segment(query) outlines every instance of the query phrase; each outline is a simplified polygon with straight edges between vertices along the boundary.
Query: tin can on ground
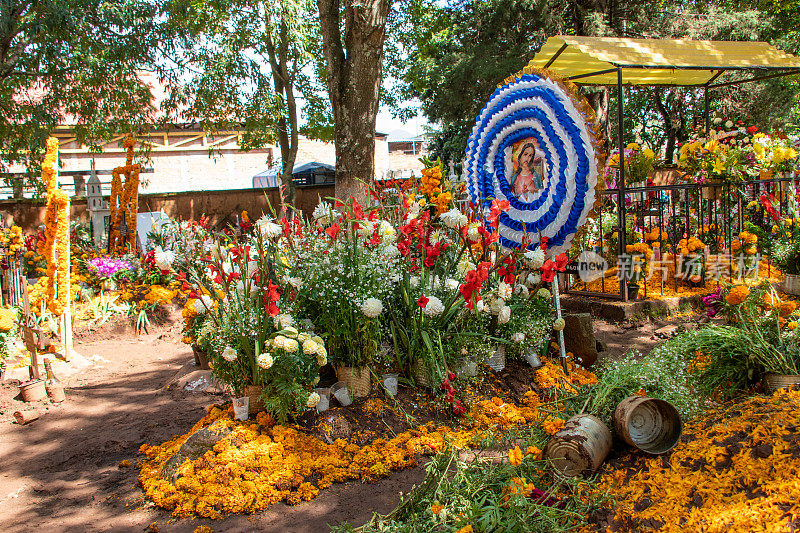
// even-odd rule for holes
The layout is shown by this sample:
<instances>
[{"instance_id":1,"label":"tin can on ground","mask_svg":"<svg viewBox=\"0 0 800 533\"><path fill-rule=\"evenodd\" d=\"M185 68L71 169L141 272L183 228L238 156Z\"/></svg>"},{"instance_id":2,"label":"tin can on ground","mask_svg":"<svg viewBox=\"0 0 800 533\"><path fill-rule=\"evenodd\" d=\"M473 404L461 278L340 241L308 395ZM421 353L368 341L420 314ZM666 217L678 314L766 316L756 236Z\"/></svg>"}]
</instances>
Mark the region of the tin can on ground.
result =
<instances>
[{"instance_id":1,"label":"tin can on ground","mask_svg":"<svg viewBox=\"0 0 800 533\"><path fill-rule=\"evenodd\" d=\"M682 430L682 424L679 413L671 404L663 400L651 398L644 396L631 396L620 402L615 409L613 416L615 432L627 443L646 453L655 455L664 453L672 449L679 441Z\"/></svg>"},{"instance_id":2,"label":"tin can on ground","mask_svg":"<svg viewBox=\"0 0 800 533\"><path fill-rule=\"evenodd\" d=\"M571 477L583 474L591 474L597 471L611 450L612 440L612 434L606 425L597 417L587 414L580 414L568 419L563 428L552 436L545 448L545 455L551 462L554 468L563 475Z\"/></svg>"}]
</instances>

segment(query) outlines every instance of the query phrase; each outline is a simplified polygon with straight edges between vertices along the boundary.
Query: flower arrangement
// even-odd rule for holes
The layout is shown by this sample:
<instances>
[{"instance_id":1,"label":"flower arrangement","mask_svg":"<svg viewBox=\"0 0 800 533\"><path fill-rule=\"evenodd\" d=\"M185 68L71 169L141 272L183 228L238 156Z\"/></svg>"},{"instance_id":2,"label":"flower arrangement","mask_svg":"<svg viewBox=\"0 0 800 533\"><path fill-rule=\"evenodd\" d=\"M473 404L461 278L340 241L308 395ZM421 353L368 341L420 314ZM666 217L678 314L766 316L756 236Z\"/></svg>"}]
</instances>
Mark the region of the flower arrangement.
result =
<instances>
[{"instance_id":1,"label":"flower arrangement","mask_svg":"<svg viewBox=\"0 0 800 533\"><path fill-rule=\"evenodd\" d=\"M110 213L111 227L109 238L108 249L114 252L120 252L124 250L133 251L137 249L136 216L138 208L138 192L140 169L139 165L133 163L133 149L137 141L130 135L123 139L123 146L126 150L126 166L112 169L112 185L110 197ZM125 222L128 242L122 242L121 229L123 222ZM120 179L122 175L126 176L124 182Z\"/></svg>"},{"instance_id":2,"label":"flower arrangement","mask_svg":"<svg viewBox=\"0 0 800 533\"><path fill-rule=\"evenodd\" d=\"M638 143L629 143L623 151L623 162L625 174L625 181L626 185L638 184L646 181L648 176L652 171L655 158L655 153L649 148L642 149ZM606 182L613 181L620 167L620 155L619 150L613 150L610 155L606 165Z\"/></svg>"},{"instance_id":3,"label":"flower arrangement","mask_svg":"<svg viewBox=\"0 0 800 533\"><path fill-rule=\"evenodd\" d=\"M132 269L132 265L127 261L109 256L97 257L88 260L88 267L90 271L94 272L96 276L102 280L107 280L113 278L122 272L128 271Z\"/></svg>"},{"instance_id":4,"label":"flower arrangement","mask_svg":"<svg viewBox=\"0 0 800 533\"><path fill-rule=\"evenodd\" d=\"M753 138L752 148L757 161L765 172L773 173L780 172L788 172L794 170L797 165L798 150L793 142L784 135L777 134L769 135L762 133L756 133Z\"/></svg>"},{"instance_id":5,"label":"flower arrangement","mask_svg":"<svg viewBox=\"0 0 800 533\"><path fill-rule=\"evenodd\" d=\"M677 246L677 251L680 258L680 263L681 277L693 283L703 283L705 275L705 269L704 258L705 245L698 237L688 237L680 240Z\"/></svg>"},{"instance_id":6,"label":"flower arrangement","mask_svg":"<svg viewBox=\"0 0 800 533\"><path fill-rule=\"evenodd\" d=\"M631 275L628 279L633 282L637 282L646 277L648 271L647 266L648 262L652 256L652 250L647 243L641 242L640 243L630 244L626 245L626 252L629 254L631 263Z\"/></svg>"}]
</instances>

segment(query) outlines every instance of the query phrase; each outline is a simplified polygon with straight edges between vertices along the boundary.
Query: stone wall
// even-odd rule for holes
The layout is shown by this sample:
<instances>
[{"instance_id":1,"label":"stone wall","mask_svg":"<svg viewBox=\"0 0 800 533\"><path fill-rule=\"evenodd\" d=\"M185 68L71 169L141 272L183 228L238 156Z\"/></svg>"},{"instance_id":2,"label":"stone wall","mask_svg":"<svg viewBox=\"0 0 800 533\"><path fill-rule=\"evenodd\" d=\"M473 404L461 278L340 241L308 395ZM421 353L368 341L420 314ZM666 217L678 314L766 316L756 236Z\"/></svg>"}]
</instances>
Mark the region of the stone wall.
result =
<instances>
[{"instance_id":1,"label":"stone wall","mask_svg":"<svg viewBox=\"0 0 800 533\"><path fill-rule=\"evenodd\" d=\"M246 210L254 221L264 213L269 213L268 202L275 207L278 202L278 189L239 189L232 190L198 191L175 193L139 194L139 212L157 212L162 210L170 217L177 220L197 220L203 214L210 216L213 224L222 224L233 215ZM0 215L3 225L7 227L13 224L20 225L25 233L31 233L44 221L45 209L44 202L30 199L20 200L0 200ZM333 185L298 187L296 197L296 207L309 217L320 198L331 197L335 194ZM73 198L71 204L71 219L89 223L89 215L85 198Z\"/></svg>"}]
</instances>

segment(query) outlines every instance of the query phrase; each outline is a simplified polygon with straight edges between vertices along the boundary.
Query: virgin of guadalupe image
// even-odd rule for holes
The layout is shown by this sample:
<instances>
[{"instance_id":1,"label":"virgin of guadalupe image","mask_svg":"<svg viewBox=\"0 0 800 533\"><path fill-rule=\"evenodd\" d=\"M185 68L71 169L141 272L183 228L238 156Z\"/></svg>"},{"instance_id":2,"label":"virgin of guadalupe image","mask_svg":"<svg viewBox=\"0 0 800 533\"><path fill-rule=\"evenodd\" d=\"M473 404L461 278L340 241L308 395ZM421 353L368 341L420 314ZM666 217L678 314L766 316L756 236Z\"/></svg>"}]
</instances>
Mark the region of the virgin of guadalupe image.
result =
<instances>
[{"instance_id":1,"label":"virgin of guadalupe image","mask_svg":"<svg viewBox=\"0 0 800 533\"><path fill-rule=\"evenodd\" d=\"M526 141L521 141L522 149L515 148L513 152L512 159L514 166L514 171L509 180L511 187L511 192L522 201L532 201L533 195L543 188L543 177L536 164L537 160L541 166L541 159L536 157L536 146L534 142Z\"/></svg>"}]
</instances>

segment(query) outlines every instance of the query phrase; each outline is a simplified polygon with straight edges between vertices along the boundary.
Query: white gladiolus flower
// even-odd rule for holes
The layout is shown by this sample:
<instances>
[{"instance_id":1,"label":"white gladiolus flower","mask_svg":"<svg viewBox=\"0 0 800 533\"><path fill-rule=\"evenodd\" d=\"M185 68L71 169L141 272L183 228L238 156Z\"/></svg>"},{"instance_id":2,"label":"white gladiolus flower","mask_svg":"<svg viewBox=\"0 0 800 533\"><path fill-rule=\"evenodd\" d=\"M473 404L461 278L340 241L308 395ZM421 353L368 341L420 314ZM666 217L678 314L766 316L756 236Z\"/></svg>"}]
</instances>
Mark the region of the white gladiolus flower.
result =
<instances>
[{"instance_id":1,"label":"white gladiolus flower","mask_svg":"<svg viewBox=\"0 0 800 533\"><path fill-rule=\"evenodd\" d=\"M513 290L512 286L504 282L500 282L498 290L498 294L502 299L506 300L512 297Z\"/></svg>"},{"instance_id":2,"label":"white gladiolus flower","mask_svg":"<svg viewBox=\"0 0 800 533\"><path fill-rule=\"evenodd\" d=\"M174 252L170 250L163 251L159 246L155 251L154 258L157 267L162 270L170 270L175 258Z\"/></svg>"},{"instance_id":3,"label":"white gladiolus flower","mask_svg":"<svg viewBox=\"0 0 800 533\"><path fill-rule=\"evenodd\" d=\"M221 355L226 361L231 362L235 361L237 357L237 353L236 350L229 346L226 346L222 352Z\"/></svg>"},{"instance_id":4,"label":"white gladiolus flower","mask_svg":"<svg viewBox=\"0 0 800 533\"><path fill-rule=\"evenodd\" d=\"M419 287L420 282L420 278L417 276L410 276L409 280L409 284L412 288L416 288Z\"/></svg>"},{"instance_id":5,"label":"white gladiolus flower","mask_svg":"<svg viewBox=\"0 0 800 533\"><path fill-rule=\"evenodd\" d=\"M383 309L383 305L381 301L375 298L368 298L360 305L361 309L365 316L372 318L376 317L380 315Z\"/></svg>"},{"instance_id":6,"label":"white gladiolus flower","mask_svg":"<svg viewBox=\"0 0 800 533\"><path fill-rule=\"evenodd\" d=\"M445 285L448 290L456 290L458 289L460 285L458 281L454 279L450 278L449 278L445 281Z\"/></svg>"},{"instance_id":7,"label":"white gladiolus flower","mask_svg":"<svg viewBox=\"0 0 800 533\"><path fill-rule=\"evenodd\" d=\"M728 120L725 124L726 129L731 129L733 126L734 125L732 121Z\"/></svg>"},{"instance_id":8,"label":"white gladiolus flower","mask_svg":"<svg viewBox=\"0 0 800 533\"><path fill-rule=\"evenodd\" d=\"M468 260L462 260L457 266L457 272L461 277L465 276L468 271L475 269L475 264Z\"/></svg>"},{"instance_id":9,"label":"white gladiolus flower","mask_svg":"<svg viewBox=\"0 0 800 533\"><path fill-rule=\"evenodd\" d=\"M498 314L498 324L505 324L509 322L511 315L511 307L506 305L502 308Z\"/></svg>"},{"instance_id":10,"label":"white gladiolus flower","mask_svg":"<svg viewBox=\"0 0 800 533\"><path fill-rule=\"evenodd\" d=\"M360 220L358 223L359 227L357 231L357 234L364 237L369 236L373 233L374 230L371 222L367 221Z\"/></svg>"},{"instance_id":11,"label":"white gladiolus flower","mask_svg":"<svg viewBox=\"0 0 800 533\"><path fill-rule=\"evenodd\" d=\"M382 248L382 252L384 256L389 259L395 258L399 256L400 252L396 245L392 244L388 244Z\"/></svg>"},{"instance_id":12,"label":"white gladiolus flower","mask_svg":"<svg viewBox=\"0 0 800 533\"><path fill-rule=\"evenodd\" d=\"M397 232L390 222L385 220L381 220L378 229L381 236L385 241L390 242L394 242L396 239Z\"/></svg>"},{"instance_id":13,"label":"white gladiolus flower","mask_svg":"<svg viewBox=\"0 0 800 533\"><path fill-rule=\"evenodd\" d=\"M256 360L257 363L260 368L267 370L273 366L274 361L270 353L265 353L259 355Z\"/></svg>"},{"instance_id":14,"label":"white gladiolus flower","mask_svg":"<svg viewBox=\"0 0 800 533\"><path fill-rule=\"evenodd\" d=\"M540 249L532 251L528 251L523 255L528 262L529 267L535 270L541 268L545 260L545 253Z\"/></svg>"},{"instance_id":15,"label":"white gladiolus flower","mask_svg":"<svg viewBox=\"0 0 800 533\"><path fill-rule=\"evenodd\" d=\"M430 296L427 306L423 309L423 313L428 316L436 316L440 314L444 311L444 306L442 301L438 297L434 296Z\"/></svg>"},{"instance_id":16,"label":"white gladiolus flower","mask_svg":"<svg viewBox=\"0 0 800 533\"><path fill-rule=\"evenodd\" d=\"M551 294L549 290L543 287L544 288L540 288L537 292L537 297L541 297L542 298L547 299L551 298Z\"/></svg>"},{"instance_id":17,"label":"white gladiolus flower","mask_svg":"<svg viewBox=\"0 0 800 533\"><path fill-rule=\"evenodd\" d=\"M311 392L308 397L306 404L308 408L315 408L319 402L320 398L319 394L315 392Z\"/></svg>"},{"instance_id":18,"label":"white gladiolus flower","mask_svg":"<svg viewBox=\"0 0 800 533\"><path fill-rule=\"evenodd\" d=\"M198 314L202 314L209 310L213 309L213 299L207 295L203 295L202 297L196 300L194 304L195 310Z\"/></svg>"},{"instance_id":19,"label":"white gladiolus flower","mask_svg":"<svg viewBox=\"0 0 800 533\"><path fill-rule=\"evenodd\" d=\"M560 318L556 319L553 325L553 329L556 331L561 331L564 329L565 325L565 321L563 318Z\"/></svg>"},{"instance_id":20,"label":"white gladiolus flower","mask_svg":"<svg viewBox=\"0 0 800 533\"><path fill-rule=\"evenodd\" d=\"M421 207L419 203L415 201L410 205L407 220L413 219L417 217L419 215Z\"/></svg>"},{"instance_id":21,"label":"white gladiolus flower","mask_svg":"<svg viewBox=\"0 0 800 533\"><path fill-rule=\"evenodd\" d=\"M485 311L487 309L483 300L478 300L480 301L477 301L474 307L474 308L477 314L478 313Z\"/></svg>"},{"instance_id":22,"label":"white gladiolus flower","mask_svg":"<svg viewBox=\"0 0 800 533\"><path fill-rule=\"evenodd\" d=\"M511 338L512 342L518 343L522 343L525 339L525 334L520 332L518 332L513 334L512 333Z\"/></svg>"}]
</instances>

